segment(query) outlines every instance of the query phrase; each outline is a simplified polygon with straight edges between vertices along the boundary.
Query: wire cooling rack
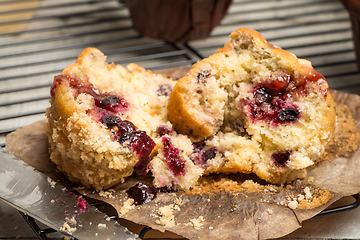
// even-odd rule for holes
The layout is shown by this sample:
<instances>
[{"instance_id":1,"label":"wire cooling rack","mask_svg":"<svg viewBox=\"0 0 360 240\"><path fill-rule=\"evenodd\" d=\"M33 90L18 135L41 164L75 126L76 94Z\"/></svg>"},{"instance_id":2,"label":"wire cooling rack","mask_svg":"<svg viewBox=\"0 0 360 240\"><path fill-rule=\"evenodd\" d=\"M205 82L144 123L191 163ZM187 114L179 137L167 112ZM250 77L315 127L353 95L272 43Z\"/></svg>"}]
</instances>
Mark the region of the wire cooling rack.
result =
<instances>
[{"instance_id":1,"label":"wire cooling rack","mask_svg":"<svg viewBox=\"0 0 360 240\"><path fill-rule=\"evenodd\" d=\"M133 62L152 70L156 70L174 67L190 66L202 58L214 53L218 48L222 47L231 32L240 27L248 27L259 31L268 41L312 62L315 69L326 77L331 88L353 93L360 94L360 73L357 68L348 13L337 0L234 0L226 16L214 30L209 38L182 44L174 44L141 36L134 30L125 1L107 0L1 0L0 4L0 146L5 148L5 138L7 134L44 118L45 110L48 106L49 92L53 77L74 61L85 47L97 47L108 56L108 61L124 65ZM21 213L40 239L47 239L46 235L54 230L51 229L41 229L34 219ZM322 212L319 216L350 210L359 206L359 196L355 195L353 204ZM143 237L150 228L144 228L139 236Z\"/></svg>"}]
</instances>

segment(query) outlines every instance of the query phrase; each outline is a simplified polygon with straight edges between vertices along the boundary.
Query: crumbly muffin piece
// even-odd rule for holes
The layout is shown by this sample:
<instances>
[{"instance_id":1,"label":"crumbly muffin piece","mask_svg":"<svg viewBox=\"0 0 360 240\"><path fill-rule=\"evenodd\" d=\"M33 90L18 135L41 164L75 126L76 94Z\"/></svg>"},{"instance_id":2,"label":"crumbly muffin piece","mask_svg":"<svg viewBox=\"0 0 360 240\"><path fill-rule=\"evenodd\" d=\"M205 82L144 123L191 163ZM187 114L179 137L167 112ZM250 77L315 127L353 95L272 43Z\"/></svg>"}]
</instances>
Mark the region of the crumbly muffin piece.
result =
<instances>
[{"instance_id":1,"label":"crumbly muffin piece","mask_svg":"<svg viewBox=\"0 0 360 240\"><path fill-rule=\"evenodd\" d=\"M196 162L204 167L207 173L254 172L261 178L271 183L282 183L306 175L305 168L313 164L323 152L334 130L336 117L335 104L330 94L328 85L324 77L313 69L310 62L300 59L286 51L267 42L258 32L245 28L240 28L230 35L231 39L213 55L195 64L187 75L179 80L170 95L168 106L168 117L177 132L191 136L193 141L199 141L198 148L193 155Z\"/></svg>"},{"instance_id":2,"label":"crumbly muffin piece","mask_svg":"<svg viewBox=\"0 0 360 240\"><path fill-rule=\"evenodd\" d=\"M135 64L130 64L126 69L119 65L106 63L106 57L97 48L86 48L74 64L70 65L59 75L55 77L51 90L50 106L47 110L48 123L46 127L46 132L49 138L51 160L57 164L60 171L64 173L74 182L80 183L87 187L92 187L98 190L110 187L123 181L134 172L139 175L145 175L149 169L150 155L155 148L161 153L162 145L156 146L162 137L161 133L164 126L172 127L167 120L166 107L169 95L175 83L174 81L144 69ZM201 167L185 164L187 169L199 168ZM184 188L188 189L190 185L180 184ZM168 182L167 186L173 186L174 182ZM182 172L180 176L185 176L188 172Z\"/></svg>"}]
</instances>

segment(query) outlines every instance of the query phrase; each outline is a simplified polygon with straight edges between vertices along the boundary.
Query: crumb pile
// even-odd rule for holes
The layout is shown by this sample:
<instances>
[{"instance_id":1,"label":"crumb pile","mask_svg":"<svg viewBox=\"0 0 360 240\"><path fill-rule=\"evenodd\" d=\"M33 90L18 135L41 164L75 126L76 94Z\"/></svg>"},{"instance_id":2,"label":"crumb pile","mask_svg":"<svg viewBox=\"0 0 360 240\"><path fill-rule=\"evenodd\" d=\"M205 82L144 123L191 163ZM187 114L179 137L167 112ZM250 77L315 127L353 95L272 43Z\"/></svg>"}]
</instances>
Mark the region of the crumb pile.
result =
<instances>
[{"instance_id":1,"label":"crumb pile","mask_svg":"<svg viewBox=\"0 0 360 240\"><path fill-rule=\"evenodd\" d=\"M305 168L314 164L323 152L333 133L336 121L335 104L330 94L328 85L324 77L313 69L309 61L300 59L286 51L270 44L256 31L245 28L241 28L231 34L231 39L213 55L195 64L186 76L180 79L175 86L170 96L168 107L168 116L176 131L191 137L192 141L199 141L198 154L194 155L195 162L204 167L206 173L230 173L235 172L254 173L270 183L279 184L306 176Z\"/></svg>"}]
</instances>

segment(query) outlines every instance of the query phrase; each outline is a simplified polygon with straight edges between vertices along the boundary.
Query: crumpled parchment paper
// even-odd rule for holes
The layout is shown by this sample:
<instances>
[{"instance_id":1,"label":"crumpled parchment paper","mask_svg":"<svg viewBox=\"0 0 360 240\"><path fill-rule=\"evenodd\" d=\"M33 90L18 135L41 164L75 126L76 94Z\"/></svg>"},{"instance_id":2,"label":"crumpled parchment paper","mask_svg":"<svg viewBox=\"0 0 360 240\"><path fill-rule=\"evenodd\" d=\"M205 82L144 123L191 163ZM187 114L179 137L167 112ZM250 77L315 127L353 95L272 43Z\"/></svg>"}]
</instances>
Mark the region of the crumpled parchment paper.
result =
<instances>
[{"instance_id":1,"label":"crumpled parchment paper","mask_svg":"<svg viewBox=\"0 0 360 240\"><path fill-rule=\"evenodd\" d=\"M150 177L139 178L129 177L125 183L116 186L109 190L98 193L90 189L86 189L72 183L63 175L56 170L56 166L50 161L48 153L47 137L44 132L43 126L45 119L11 133L6 137L6 149L11 153L60 184L65 186L70 190L76 190L86 196L106 202L115 208L121 217L134 223L152 227L161 231L167 230L189 239L266 239L284 236L301 227L301 222L314 216L342 197L352 195L360 192L360 175L358 171L360 163L359 134L354 128L360 129L358 121L360 117L360 96L336 91L332 91L332 95L337 103L342 115L338 120L338 128L324 155L324 161L308 170L308 177L283 186L270 185L252 175L240 174L208 176L202 179L202 184L189 192L159 193L153 201L136 207L129 211L123 208L124 202L128 200L125 190L139 182L152 182ZM168 218L173 218L174 226L168 227L161 225ZM170 210L170 216L164 216L164 208ZM351 121L351 113L355 121Z\"/></svg>"}]
</instances>

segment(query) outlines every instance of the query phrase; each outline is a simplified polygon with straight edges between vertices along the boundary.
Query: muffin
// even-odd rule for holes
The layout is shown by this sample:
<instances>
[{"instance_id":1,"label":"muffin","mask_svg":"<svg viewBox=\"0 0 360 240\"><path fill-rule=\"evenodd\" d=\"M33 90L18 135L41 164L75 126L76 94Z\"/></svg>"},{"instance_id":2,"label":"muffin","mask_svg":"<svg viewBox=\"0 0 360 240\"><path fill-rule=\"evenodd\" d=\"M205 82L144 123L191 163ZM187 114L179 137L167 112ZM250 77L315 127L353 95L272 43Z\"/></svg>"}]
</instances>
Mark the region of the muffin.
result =
<instances>
[{"instance_id":1,"label":"muffin","mask_svg":"<svg viewBox=\"0 0 360 240\"><path fill-rule=\"evenodd\" d=\"M172 126L167 120L166 107L169 95L175 83L174 81L144 69L135 64L130 64L125 68L119 65L106 63L106 57L96 48L87 48L81 54L75 63L69 66L59 75L55 77L51 90L50 106L46 113L48 120L46 131L49 138L50 158L71 181L99 190L111 187L121 182L134 173L140 176L146 175L150 169L149 165L151 158L160 154L165 165L161 167L165 170L176 165L170 157L166 157L162 148L170 144L164 144L162 138L168 139L175 146L178 138L186 138L171 132ZM183 188L190 188L188 184L182 182L179 178L186 178L187 173L196 172L195 181L202 174L203 169L194 165L192 161L186 155L177 156L182 170L172 171L171 180L167 180L165 185L161 180L156 180L157 186L163 186ZM154 175L162 177L161 173Z\"/></svg>"},{"instance_id":2,"label":"muffin","mask_svg":"<svg viewBox=\"0 0 360 240\"><path fill-rule=\"evenodd\" d=\"M328 85L324 77L313 69L310 62L296 57L288 52L267 42L258 32L245 28L241 28L230 34L231 39L225 45L214 54L193 65L189 73L178 81L170 95L168 106L168 117L177 132L190 136L197 149L192 155L193 161L204 168L206 173L232 173L236 172L255 173L261 178L271 183L281 184L306 175L306 167L313 165L323 152L334 131L336 119L335 104L330 94Z\"/></svg>"}]
</instances>

